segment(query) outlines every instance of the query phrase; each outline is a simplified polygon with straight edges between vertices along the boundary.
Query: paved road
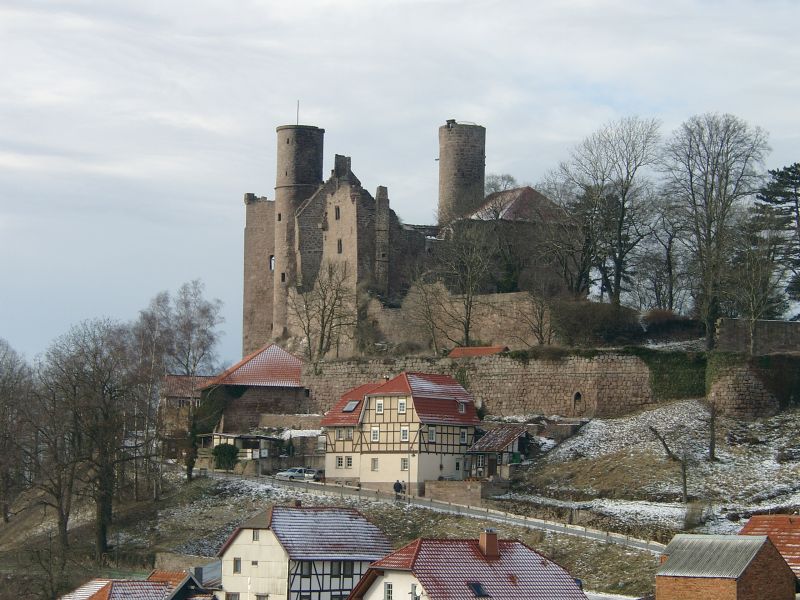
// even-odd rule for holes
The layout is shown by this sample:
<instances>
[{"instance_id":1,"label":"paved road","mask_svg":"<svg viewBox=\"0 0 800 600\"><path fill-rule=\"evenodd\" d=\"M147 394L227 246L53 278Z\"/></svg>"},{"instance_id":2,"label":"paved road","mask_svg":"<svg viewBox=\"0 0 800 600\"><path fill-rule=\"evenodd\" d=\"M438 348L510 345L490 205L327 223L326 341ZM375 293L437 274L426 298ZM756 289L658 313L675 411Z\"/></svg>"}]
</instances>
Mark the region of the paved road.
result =
<instances>
[{"instance_id":1,"label":"paved road","mask_svg":"<svg viewBox=\"0 0 800 600\"><path fill-rule=\"evenodd\" d=\"M657 542L638 539L615 533L562 523L522 516L492 509L468 506L418 497L403 498L402 502L422 507L460 515L471 516L524 527L580 537L660 554L666 546ZM393 494L331 484L280 480L269 477L246 477L211 471L209 475L215 478L243 479L301 490L306 493L323 496L348 497L391 503L398 502Z\"/></svg>"}]
</instances>

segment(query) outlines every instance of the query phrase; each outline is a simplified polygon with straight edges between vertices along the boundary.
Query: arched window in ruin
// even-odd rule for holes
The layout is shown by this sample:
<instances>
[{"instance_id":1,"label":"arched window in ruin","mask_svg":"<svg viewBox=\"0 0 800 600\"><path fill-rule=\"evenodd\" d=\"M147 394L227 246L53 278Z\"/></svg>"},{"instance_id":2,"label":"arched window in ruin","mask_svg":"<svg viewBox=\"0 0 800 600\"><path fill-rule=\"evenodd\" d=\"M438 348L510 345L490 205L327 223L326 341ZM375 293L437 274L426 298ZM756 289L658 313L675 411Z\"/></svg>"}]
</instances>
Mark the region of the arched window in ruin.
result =
<instances>
[{"instance_id":1,"label":"arched window in ruin","mask_svg":"<svg viewBox=\"0 0 800 600\"><path fill-rule=\"evenodd\" d=\"M575 391L573 398L573 410L575 414L582 414L585 408L583 398L581 392Z\"/></svg>"}]
</instances>

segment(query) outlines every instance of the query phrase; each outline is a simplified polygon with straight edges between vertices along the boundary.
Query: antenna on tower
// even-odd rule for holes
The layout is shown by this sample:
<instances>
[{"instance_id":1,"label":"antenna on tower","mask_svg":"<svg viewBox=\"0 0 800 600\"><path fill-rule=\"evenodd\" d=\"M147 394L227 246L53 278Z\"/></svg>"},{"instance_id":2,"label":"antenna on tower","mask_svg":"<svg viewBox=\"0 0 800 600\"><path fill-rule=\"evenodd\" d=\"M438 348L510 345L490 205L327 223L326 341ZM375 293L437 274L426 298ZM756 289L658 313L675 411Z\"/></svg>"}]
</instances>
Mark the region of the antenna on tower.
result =
<instances>
[{"instance_id":1,"label":"antenna on tower","mask_svg":"<svg viewBox=\"0 0 800 600\"><path fill-rule=\"evenodd\" d=\"M299 108L300 102L298 98L297 102L296 115L296 124L299 125Z\"/></svg>"}]
</instances>

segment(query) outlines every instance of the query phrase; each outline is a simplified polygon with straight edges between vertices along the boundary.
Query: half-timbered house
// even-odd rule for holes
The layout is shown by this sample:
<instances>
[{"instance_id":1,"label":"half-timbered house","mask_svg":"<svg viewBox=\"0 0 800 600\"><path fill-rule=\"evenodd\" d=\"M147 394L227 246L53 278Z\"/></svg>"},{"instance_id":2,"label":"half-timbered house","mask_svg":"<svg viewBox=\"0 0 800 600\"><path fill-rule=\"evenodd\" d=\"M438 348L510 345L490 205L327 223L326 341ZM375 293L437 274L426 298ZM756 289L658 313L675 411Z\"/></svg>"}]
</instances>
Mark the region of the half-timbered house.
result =
<instances>
[{"instance_id":1,"label":"half-timbered house","mask_svg":"<svg viewBox=\"0 0 800 600\"><path fill-rule=\"evenodd\" d=\"M530 437L525 425L503 424L490 429L473 444L467 451L466 471L469 477L483 478L498 477L502 479L510 479L512 466L521 462L525 457L529 444Z\"/></svg>"},{"instance_id":2,"label":"half-timbered house","mask_svg":"<svg viewBox=\"0 0 800 600\"><path fill-rule=\"evenodd\" d=\"M254 517L237 528L218 553L222 564L222 589L218 594L218 600L344 600L372 562L391 552L391 544L384 534L355 509L329 507L297 508L276 506Z\"/></svg>"},{"instance_id":3,"label":"half-timbered house","mask_svg":"<svg viewBox=\"0 0 800 600\"><path fill-rule=\"evenodd\" d=\"M475 427L480 423L473 398L457 381L446 375L415 373L403 373L388 381L363 385L346 393L322 420L326 438L326 479L360 484L366 487L389 490L398 479L412 494L423 494L425 480L464 478L465 454L474 441Z\"/></svg>"}]
</instances>

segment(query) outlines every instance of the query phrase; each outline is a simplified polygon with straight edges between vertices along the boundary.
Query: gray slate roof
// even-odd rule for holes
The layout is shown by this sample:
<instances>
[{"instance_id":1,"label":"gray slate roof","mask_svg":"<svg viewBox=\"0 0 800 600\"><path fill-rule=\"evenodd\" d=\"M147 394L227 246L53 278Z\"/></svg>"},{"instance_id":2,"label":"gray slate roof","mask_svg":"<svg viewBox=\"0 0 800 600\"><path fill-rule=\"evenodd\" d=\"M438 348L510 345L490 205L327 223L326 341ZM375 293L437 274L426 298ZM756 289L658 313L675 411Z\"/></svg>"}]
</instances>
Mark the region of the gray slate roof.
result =
<instances>
[{"instance_id":1,"label":"gray slate roof","mask_svg":"<svg viewBox=\"0 0 800 600\"><path fill-rule=\"evenodd\" d=\"M299 508L275 506L242 523L221 549L218 556L222 556L228 546L242 529L271 529L292 560L342 560L374 562L392 552L391 543L383 533L357 510L337 507L303 507Z\"/></svg>"},{"instance_id":2,"label":"gray slate roof","mask_svg":"<svg viewBox=\"0 0 800 600\"><path fill-rule=\"evenodd\" d=\"M662 576L723 578L735 579L739 578L768 540L767 536L700 535L677 534L663 551L669 558L657 571L657 575Z\"/></svg>"}]
</instances>

